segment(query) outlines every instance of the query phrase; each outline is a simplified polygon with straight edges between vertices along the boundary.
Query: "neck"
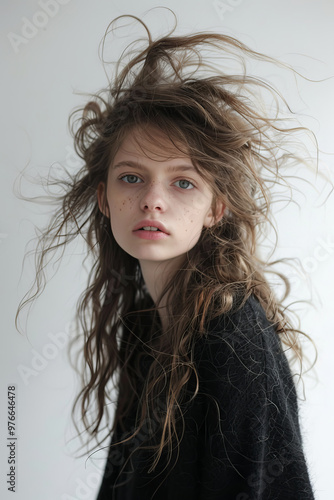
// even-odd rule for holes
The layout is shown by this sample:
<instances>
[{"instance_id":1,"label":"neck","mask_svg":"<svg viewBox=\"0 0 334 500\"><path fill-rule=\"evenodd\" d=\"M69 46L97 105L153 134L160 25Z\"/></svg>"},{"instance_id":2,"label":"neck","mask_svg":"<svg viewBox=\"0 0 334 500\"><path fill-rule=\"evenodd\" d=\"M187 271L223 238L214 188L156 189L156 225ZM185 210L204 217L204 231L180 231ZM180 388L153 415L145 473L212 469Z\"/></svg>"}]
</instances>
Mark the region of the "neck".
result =
<instances>
[{"instance_id":1,"label":"neck","mask_svg":"<svg viewBox=\"0 0 334 500\"><path fill-rule=\"evenodd\" d=\"M167 299L165 294L162 298L161 295L167 283L180 267L182 255L181 258L177 260L177 259L156 262L152 261L141 260L140 263L142 274L149 293L156 306L159 307L158 311L162 326L163 331L165 331L168 323L168 318L166 310L167 306Z\"/></svg>"}]
</instances>

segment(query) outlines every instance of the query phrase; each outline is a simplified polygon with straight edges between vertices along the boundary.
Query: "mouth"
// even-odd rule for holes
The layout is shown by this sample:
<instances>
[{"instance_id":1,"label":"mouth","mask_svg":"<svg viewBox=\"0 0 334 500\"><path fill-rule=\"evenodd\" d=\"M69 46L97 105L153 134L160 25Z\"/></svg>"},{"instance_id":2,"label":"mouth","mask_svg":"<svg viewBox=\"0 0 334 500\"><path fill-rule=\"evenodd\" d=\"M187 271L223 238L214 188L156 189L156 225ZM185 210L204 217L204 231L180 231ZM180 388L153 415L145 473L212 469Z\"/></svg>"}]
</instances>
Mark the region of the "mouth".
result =
<instances>
[{"instance_id":1,"label":"mouth","mask_svg":"<svg viewBox=\"0 0 334 500\"><path fill-rule=\"evenodd\" d=\"M147 226L145 227L139 228L139 229L135 231L147 231L160 232L164 232L159 229L159 228L151 226Z\"/></svg>"},{"instance_id":2,"label":"mouth","mask_svg":"<svg viewBox=\"0 0 334 500\"><path fill-rule=\"evenodd\" d=\"M140 238L142 238L146 240L158 240L166 238L169 236L168 233L166 233L158 228L154 227L144 227L133 231L134 234Z\"/></svg>"},{"instance_id":3,"label":"mouth","mask_svg":"<svg viewBox=\"0 0 334 500\"><path fill-rule=\"evenodd\" d=\"M133 231L135 232L139 231L143 232L162 233L167 235L169 234L165 226L164 225L161 221L145 219L141 221L134 227Z\"/></svg>"}]
</instances>

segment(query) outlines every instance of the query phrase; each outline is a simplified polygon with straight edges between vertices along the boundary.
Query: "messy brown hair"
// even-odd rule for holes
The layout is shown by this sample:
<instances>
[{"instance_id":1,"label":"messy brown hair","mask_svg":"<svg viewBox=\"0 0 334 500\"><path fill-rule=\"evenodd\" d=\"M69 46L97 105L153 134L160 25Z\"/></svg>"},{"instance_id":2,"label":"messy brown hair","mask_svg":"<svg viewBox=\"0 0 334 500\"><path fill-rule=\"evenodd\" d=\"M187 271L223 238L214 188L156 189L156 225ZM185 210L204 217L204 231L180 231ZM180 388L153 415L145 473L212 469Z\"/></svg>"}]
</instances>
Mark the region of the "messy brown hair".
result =
<instances>
[{"instance_id":1,"label":"messy brown hair","mask_svg":"<svg viewBox=\"0 0 334 500\"><path fill-rule=\"evenodd\" d=\"M154 40L147 26L135 16L131 16L147 30L146 46L124 53L107 88L93 95L84 106L72 112L69 120L76 152L83 161L83 167L62 185L67 189L60 199L61 204L40 241L36 278L37 292L21 303L19 310L42 292L43 270L49 252L63 247L79 235L84 237L93 262L86 289L79 299L76 316L80 330L71 347L79 340L84 345L81 369L82 388L75 401L72 412L80 404L83 424L91 439L97 438L110 398L109 384L112 379L120 397L110 431L121 425L133 404L138 407L136 424L132 436L136 436L148 421L159 423L159 440L153 448L156 452L150 470L155 468L164 449L171 451L174 440L180 441L177 422L182 420L182 406L185 402L187 384L192 375L198 380L192 354L195 339L204 336L209 320L243 306L252 293L256 296L285 347L301 362L302 358L300 331L288 316L284 302L290 292L289 278L272 268L278 261L265 260L259 253L259 243L269 224L273 227L272 206L274 185L288 186L286 174L293 163L301 160L295 149L289 149L291 138L302 130L302 126L292 126L276 112L281 105L289 113L288 105L278 91L263 80L246 74L245 58L276 63L273 59L252 50L236 39L219 33L200 33L173 37L173 32ZM152 127L170 140L183 153L189 155L196 169L212 189L214 210L218 199L227 207L223 218L211 227L204 228L197 244L187 253L182 266L168 282L156 304L147 292L138 260L125 252L115 241L108 217L98 208L97 191L100 182L106 185L110 166L124 138L139 127L149 138ZM152 358L147 377L142 381L142 391L138 389L140 355L147 353ZM162 297L167 297L168 323L166 333L162 335L158 309ZM269 283L268 273L276 273L284 285L285 293L278 298ZM240 61L240 71L233 74L218 67L226 56ZM261 92L271 96L277 108L269 114L260 103ZM218 56L214 65L203 59L204 51ZM93 401L97 406L92 422L88 415ZM196 383L192 399L199 391Z\"/></svg>"}]
</instances>

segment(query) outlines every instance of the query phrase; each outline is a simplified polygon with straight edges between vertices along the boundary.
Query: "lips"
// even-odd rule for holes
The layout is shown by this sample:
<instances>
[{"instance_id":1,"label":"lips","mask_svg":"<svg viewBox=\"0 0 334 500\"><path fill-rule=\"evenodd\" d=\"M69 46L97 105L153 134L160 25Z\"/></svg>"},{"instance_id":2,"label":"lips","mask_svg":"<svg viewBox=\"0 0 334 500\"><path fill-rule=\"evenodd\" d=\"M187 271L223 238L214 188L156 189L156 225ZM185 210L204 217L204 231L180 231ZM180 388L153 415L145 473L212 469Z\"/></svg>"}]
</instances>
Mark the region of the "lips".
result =
<instances>
[{"instance_id":1,"label":"lips","mask_svg":"<svg viewBox=\"0 0 334 500\"><path fill-rule=\"evenodd\" d=\"M133 230L134 231L142 230L144 226L145 227L155 227L159 229L162 232L166 234L170 234L169 233L166 228L160 221L148 220L143 220L136 224L136 225ZM151 232L160 232L158 231L154 231L154 230Z\"/></svg>"}]
</instances>

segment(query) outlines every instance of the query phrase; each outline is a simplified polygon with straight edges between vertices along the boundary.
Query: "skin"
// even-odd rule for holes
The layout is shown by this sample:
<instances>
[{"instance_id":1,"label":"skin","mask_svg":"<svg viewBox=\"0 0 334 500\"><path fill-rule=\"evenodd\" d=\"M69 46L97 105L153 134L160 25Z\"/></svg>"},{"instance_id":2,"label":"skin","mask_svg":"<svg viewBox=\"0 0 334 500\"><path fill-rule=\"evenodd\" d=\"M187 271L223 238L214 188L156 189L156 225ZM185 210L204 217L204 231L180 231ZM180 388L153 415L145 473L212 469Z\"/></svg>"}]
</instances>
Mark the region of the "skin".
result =
<instances>
[{"instance_id":1,"label":"skin","mask_svg":"<svg viewBox=\"0 0 334 500\"><path fill-rule=\"evenodd\" d=\"M166 282L176 270L180 268L184 260L186 252L193 248L199 240L203 227L210 227L222 218L225 208L222 202L217 202L217 219L213 218L212 206L213 196L210 188L196 171L189 156L183 154L172 144L168 138L152 127L149 134L155 140L150 142L141 130L135 129L128 133L119 148L109 169L107 185L101 182L97 190L99 208L110 220L111 229L116 240L123 250L138 259L146 286L154 302L162 307L159 311L163 327L165 323L163 311L165 307L164 297L160 302L159 297ZM133 233L134 226L144 219L156 220L164 224L169 234L166 238L155 240L148 240L140 238ZM166 168L180 166L193 167L188 171L168 171ZM118 163L131 161L138 165L123 165L114 170Z\"/></svg>"}]
</instances>

